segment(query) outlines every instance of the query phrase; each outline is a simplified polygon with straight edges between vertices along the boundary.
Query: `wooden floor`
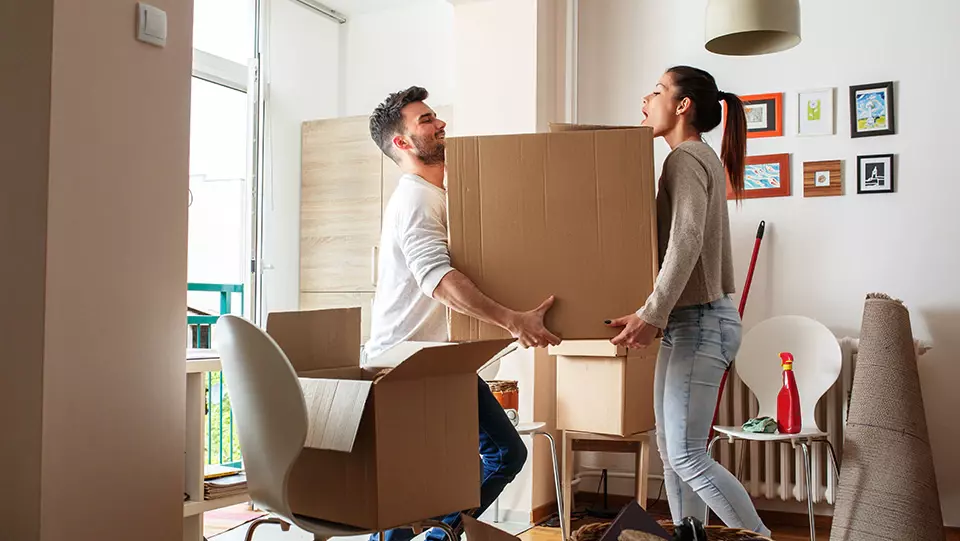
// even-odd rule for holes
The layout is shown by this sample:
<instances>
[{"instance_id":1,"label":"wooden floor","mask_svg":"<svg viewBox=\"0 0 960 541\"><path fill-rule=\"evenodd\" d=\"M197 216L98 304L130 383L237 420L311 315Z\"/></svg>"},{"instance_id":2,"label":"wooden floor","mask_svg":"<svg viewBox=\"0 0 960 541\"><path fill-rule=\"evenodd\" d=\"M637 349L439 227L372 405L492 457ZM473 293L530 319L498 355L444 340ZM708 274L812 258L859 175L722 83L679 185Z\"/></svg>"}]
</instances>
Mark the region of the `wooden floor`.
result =
<instances>
[{"instance_id":1,"label":"wooden floor","mask_svg":"<svg viewBox=\"0 0 960 541\"><path fill-rule=\"evenodd\" d=\"M809 528L806 515L782 513L771 513L760 511L761 517L766 525L773 531L772 538L776 541L809 541ZM560 532L558 528L538 526L531 529L519 536L521 541L562 541ZM831 524L830 517L817 517L817 541L829 541ZM669 520L669 510L664 504L660 503L648 510L653 517L658 520ZM945 541L960 541L960 530L952 529L947 532ZM583 521L572 525L573 531L588 522ZM712 524L721 524L714 519Z\"/></svg>"},{"instance_id":2,"label":"wooden floor","mask_svg":"<svg viewBox=\"0 0 960 541\"><path fill-rule=\"evenodd\" d=\"M800 528L793 526L779 526L774 524L767 526L772 528L774 532L772 538L776 541L809 541L809 533L808 529ZM559 529L555 528L539 527L535 527L519 536L521 541L560 541L561 536ZM829 541L830 537L830 532L829 528L818 527L817 536L817 541ZM953 529L947 532L946 541L960 541L960 531Z\"/></svg>"},{"instance_id":3,"label":"wooden floor","mask_svg":"<svg viewBox=\"0 0 960 541\"><path fill-rule=\"evenodd\" d=\"M536 527L518 536L523 541L560 541L560 531L556 528ZM774 533L772 539L776 541L809 541L809 531L801 528L791 527L782 527L774 529ZM817 534L817 539L825 541L829 540L830 534L829 529L818 529Z\"/></svg>"}]
</instances>

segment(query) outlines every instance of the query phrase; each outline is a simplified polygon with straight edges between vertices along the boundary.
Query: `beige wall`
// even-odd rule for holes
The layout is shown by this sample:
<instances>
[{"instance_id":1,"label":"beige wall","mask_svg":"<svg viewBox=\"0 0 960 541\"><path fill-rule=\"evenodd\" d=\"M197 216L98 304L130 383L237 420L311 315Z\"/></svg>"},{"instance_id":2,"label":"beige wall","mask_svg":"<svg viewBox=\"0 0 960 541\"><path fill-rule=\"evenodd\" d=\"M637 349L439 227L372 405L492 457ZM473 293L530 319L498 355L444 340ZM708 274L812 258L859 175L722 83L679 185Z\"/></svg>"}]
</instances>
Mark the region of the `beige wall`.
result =
<instances>
[{"instance_id":1,"label":"beige wall","mask_svg":"<svg viewBox=\"0 0 960 541\"><path fill-rule=\"evenodd\" d=\"M11 78L5 69L3 95L21 98L4 101L4 162L17 165L3 183L3 254L18 265L3 265L4 305L10 297L12 308L4 307L4 360L4 382L16 378L10 388L0 382L3 405L15 408L14 434L28 439L13 454L5 444L0 456L22 466L10 491L6 473L3 492L15 500L1 504L0 539L57 541L122 538L134 532L139 540L166 541L182 537L184 406L183 330L185 326L188 153L192 26L192 3L188 0L155 0L151 3L167 11L169 32L167 48L156 48L134 40L135 0L73 0L56 2L51 14L50 1L17 0L13 19L4 10L0 34L8 36L7 22L13 23L17 43L0 48L5 67L12 59L26 63ZM11 236L6 222L14 220L19 236ZM6 355L12 342L16 356Z\"/></svg>"},{"instance_id":2,"label":"beige wall","mask_svg":"<svg viewBox=\"0 0 960 541\"><path fill-rule=\"evenodd\" d=\"M40 508L40 468L45 246L50 98L50 72L53 0L17 0L5 3L0 11L0 94L0 114L4 128L0 134L0 252L3 256L0 273L0 424L4 430L0 444L0 463L4 465L3 488L0 492L0 539L38 539Z\"/></svg>"}]
</instances>

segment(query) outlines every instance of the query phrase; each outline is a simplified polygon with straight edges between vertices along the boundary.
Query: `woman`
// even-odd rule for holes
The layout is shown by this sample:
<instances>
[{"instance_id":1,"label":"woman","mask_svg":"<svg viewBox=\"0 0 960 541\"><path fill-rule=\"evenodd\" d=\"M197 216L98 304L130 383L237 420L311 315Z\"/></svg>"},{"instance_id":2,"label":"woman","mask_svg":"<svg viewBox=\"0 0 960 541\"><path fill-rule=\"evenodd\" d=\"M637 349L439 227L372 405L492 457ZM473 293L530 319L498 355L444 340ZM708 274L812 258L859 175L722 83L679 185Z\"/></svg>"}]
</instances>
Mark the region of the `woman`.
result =
<instances>
[{"instance_id":1,"label":"woman","mask_svg":"<svg viewBox=\"0 0 960 541\"><path fill-rule=\"evenodd\" d=\"M643 125L653 127L654 137L663 137L672 149L663 165L657 201L661 269L653 291L642 308L635 313L607 323L622 330L611 342L631 348L646 347L662 333L663 338L656 367L654 398L658 446L664 465L665 486L674 524L689 516L701 518L706 514L705 502L728 525L769 535L744 488L731 473L707 456L706 448L721 378L737 353L741 340L741 321L729 295L735 291L726 198L727 178L738 200L742 197L746 139L746 121L743 105L738 96L719 91L713 76L702 70L681 65L670 69L661 77L652 94L644 97ZM721 101L726 103L728 111L722 142L722 161L701 137L718 126L722 118Z\"/></svg>"}]
</instances>

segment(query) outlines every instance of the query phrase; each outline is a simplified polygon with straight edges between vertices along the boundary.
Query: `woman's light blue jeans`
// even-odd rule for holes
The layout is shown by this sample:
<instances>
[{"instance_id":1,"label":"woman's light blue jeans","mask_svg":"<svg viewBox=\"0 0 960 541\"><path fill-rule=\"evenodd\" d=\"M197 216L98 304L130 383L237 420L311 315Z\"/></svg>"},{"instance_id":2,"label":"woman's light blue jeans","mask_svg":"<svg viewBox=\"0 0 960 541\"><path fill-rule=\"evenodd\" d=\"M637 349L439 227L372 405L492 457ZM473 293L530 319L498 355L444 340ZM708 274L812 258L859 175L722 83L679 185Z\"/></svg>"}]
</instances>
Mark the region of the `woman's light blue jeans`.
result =
<instances>
[{"instance_id":1,"label":"woman's light blue jeans","mask_svg":"<svg viewBox=\"0 0 960 541\"><path fill-rule=\"evenodd\" d=\"M729 298L725 297L707 304L680 308L672 312L665 330L656 366L654 397L658 447L664 466L664 482L673 521L678 524L684 517L704 518L707 504L727 526L748 529L764 535L771 534L760 519L748 494L737 478L706 454L706 448L722 376L736 355L741 343L741 322L738 312Z\"/></svg>"}]
</instances>

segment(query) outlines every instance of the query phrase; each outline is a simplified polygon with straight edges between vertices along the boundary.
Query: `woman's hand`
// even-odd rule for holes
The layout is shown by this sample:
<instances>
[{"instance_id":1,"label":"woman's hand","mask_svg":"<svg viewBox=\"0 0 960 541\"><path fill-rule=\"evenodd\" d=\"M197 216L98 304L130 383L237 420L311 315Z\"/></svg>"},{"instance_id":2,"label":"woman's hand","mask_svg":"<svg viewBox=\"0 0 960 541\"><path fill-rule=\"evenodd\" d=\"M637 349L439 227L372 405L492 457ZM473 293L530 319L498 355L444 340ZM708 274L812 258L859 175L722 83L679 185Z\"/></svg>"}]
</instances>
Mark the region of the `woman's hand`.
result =
<instances>
[{"instance_id":1,"label":"woman's hand","mask_svg":"<svg viewBox=\"0 0 960 541\"><path fill-rule=\"evenodd\" d=\"M607 321L606 324L611 327L623 327L623 330L615 337L610 341L613 345L624 346L631 349L636 349L649 346L661 333L660 329L643 321L640 317L635 314L631 314L617 319Z\"/></svg>"}]
</instances>

